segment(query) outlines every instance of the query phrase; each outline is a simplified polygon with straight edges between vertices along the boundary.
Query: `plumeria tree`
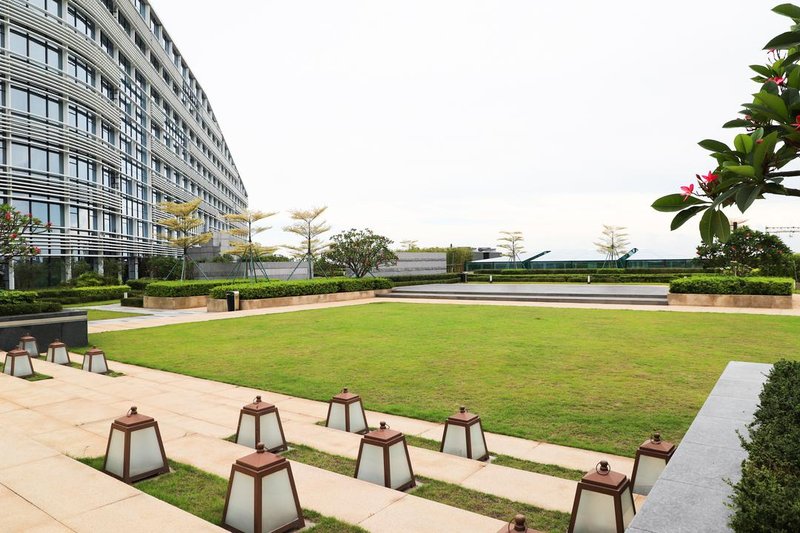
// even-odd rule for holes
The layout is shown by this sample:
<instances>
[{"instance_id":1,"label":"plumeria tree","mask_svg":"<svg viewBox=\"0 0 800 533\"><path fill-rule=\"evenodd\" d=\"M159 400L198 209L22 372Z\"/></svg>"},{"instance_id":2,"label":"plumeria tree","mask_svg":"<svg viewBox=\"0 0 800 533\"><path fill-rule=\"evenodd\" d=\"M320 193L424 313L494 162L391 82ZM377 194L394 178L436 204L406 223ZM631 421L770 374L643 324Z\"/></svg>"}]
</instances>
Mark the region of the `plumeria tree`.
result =
<instances>
[{"instance_id":1,"label":"plumeria tree","mask_svg":"<svg viewBox=\"0 0 800 533\"><path fill-rule=\"evenodd\" d=\"M1 204L0 209L0 262L4 272L9 272L9 267L14 260L33 257L41 254L41 249L30 241L36 235L43 234L51 231L51 222L44 223L31 214L23 214L9 204Z\"/></svg>"},{"instance_id":2,"label":"plumeria tree","mask_svg":"<svg viewBox=\"0 0 800 533\"><path fill-rule=\"evenodd\" d=\"M164 236L172 245L182 251L181 262L181 281L186 280L187 268L187 253L190 248L203 244L211 240L212 236L211 232L197 232L198 228L203 225L203 220L196 215L203 200L199 197L187 202L161 202L157 206L167 213L173 215L173 218L166 219L161 222L168 230L175 233L175 237Z\"/></svg>"},{"instance_id":3,"label":"plumeria tree","mask_svg":"<svg viewBox=\"0 0 800 533\"><path fill-rule=\"evenodd\" d=\"M792 4L781 4L772 10L793 20L790 31L780 34L766 44L767 64L749 66L757 75L751 79L759 86L751 102L742 104L741 116L724 124L724 128L740 128L746 130L734 137L732 147L720 141L709 139L701 141L699 145L710 152L715 162L713 169L702 175L696 173L696 181L680 187L681 192L665 196L655 201L652 208L664 212L677 212L671 223L671 229L675 230L697 215L701 216L699 226L703 242L710 244L715 237L723 243L730 238L731 226L722 209L734 205L743 213L757 200L762 200L768 195L800 197L800 188L787 186L786 179L800 177L800 170L795 163L800 155L800 7Z\"/></svg>"},{"instance_id":4,"label":"plumeria tree","mask_svg":"<svg viewBox=\"0 0 800 533\"><path fill-rule=\"evenodd\" d=\"M523 243L524 239L522 232L518 231L500 231L501 236L498 239L498 243L497 247L504 251L504 256L508 257L513 263L515 268L521 254L525 252Z\"/></svg>"},{"instance_id":5,"label":"plumeria tree","mask_svg":"<svg viewBox=\"0 0 800 533\"><path fill-rule=\"evenodd\" d=\"M270 226L258 226L258 222L276 214L276 212L266 212L247 209L237 213L223 215L226 219L240 225L227 232L240 240L233 244L230 253L239 257L241 262L245 267L245 278L252 278L257 281L256 261L261 261L263 256L274 254L278 247L264 245L253 240L255 236L271 228Z\"/></svg>"},{"instance_id":6,"label":"plumeria tree","mask_svg":"<svg viewBox=\"0 0 800 533\"><path fill-rule=\"evenodd\" d=\"M283 245L295 258L307 261L309 279L313 278L313 263L329 245L321 240L321 235L331 229L327 222L317 220L326 211L327 206L309 208L308 210L296 209L289 210L290 218L295 222L284 227L283 230L301 237L301 245Z\"/></svg>"},{"instance_id":7,"label":"plumeria tree","mask_svg":"<svg viewBox=\"0 0 800 533\"><path fill-rule=\"evenodd\" d=\"M375 234L369 229L360 230L352 229L332 236L330 246L323 256L330 263L344 269L349 269L355 277L361 278L369 274L374 270L379 270L381 266L397 264L398 257L389 249L393 241L383 236Z\"/></svg>"}]
</instances>

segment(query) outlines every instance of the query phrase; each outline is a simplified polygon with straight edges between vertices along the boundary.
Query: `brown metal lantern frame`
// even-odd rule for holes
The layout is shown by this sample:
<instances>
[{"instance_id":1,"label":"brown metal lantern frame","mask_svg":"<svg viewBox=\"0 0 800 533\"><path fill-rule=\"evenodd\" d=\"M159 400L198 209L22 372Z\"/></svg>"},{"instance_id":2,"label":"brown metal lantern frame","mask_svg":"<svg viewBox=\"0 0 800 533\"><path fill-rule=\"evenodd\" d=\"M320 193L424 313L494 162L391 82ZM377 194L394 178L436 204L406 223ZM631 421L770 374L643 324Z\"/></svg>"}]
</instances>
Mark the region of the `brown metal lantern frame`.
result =
<instances>
[{"instance_id":1,"label":"brown metal lantern frame","mask_svg":"<svg viewBox=\"0 0 800 533\"><path fill-rule=\"evenodd\" d=\"M111 426L103 467L103 471L107 474L126 483L130 484L143 479L169 472L168 462L157 422L151 417L139 414L135 406L129 410L128 414L115 420ZM131 435L136 431L154 427L163 462L161 467L134 476L130 476L131 442ZM124 440L123 449L123 475L120 476L111 472L106 469L111 444L111 440L114 430L122 432Z\"/></svg>"},{"instance_id":2,"label":"brown metal lantern frame","mask_svg":"<svg viewBox=\"0 0 800 533\"><path fill-rule=\"evenodd\" d=\"M329 402L329 406L326 418L326 427L330 427L330 421L333 404L335 403L344 405L343 406L345 417L345 431L363 435L369 431L364 408L363 403L360 396L356 394L350 393L348 388L343 388L342 392L332 397ZM351 423L349 406L355 403L361 403L361 413L363 417L364 429L356 432L351 430Z\"/></svg>"},{"instance_id":3,"label":"brown metal lantern frame","mask_svg":"<svg viewBox=\"0 0 800 533\"><path fill-rule=\"evenodd\" d=\"M353 477L358 478L359 471L361 466L362 453L365 445L372 445L382 448L384 481L384 486L391 489L391 471L389 449L392 446L402 441L411 479L410 481L396 488L395 490L404 491L416 486L415 477L411 463L406 440L404 434L398 431L391 430L385 422L380 422L380 428L370 432L363 436L360 443L355 473Z\"/></svg>"},{"instance_id":4,"label":"brown metal lantern frame","mask_svg":"<svg viewBox=\"0 0 800 533\"><path fill-rule=\"evenodd\" d=\"M656 432L651 438L641 444L636 453L635 460L630 482L632 493L636 485L636 480L641 456L646 456L664 460L665 466L669 462L675 451L676 447L673 443L662 440L660 433Z\"/></svg>"},{"instance_id":5,"label":"brown metal lantern frame","mask_svg":"<svg viewBox=\"0 0 800 533\"><path fill-rule=\"evenodd\" d=\"M228 485L222 519L224 529L238 533L244 532L225 523L228 511L235 472L254 478L254 517L253 532L262 533L262 479L281 470L287 470L288 477L292 492L298 518L293 521L269 533L282 533L296 529L304 528L305 524L290 463L283 457L268 452L262 443L257 443L256 452L239 459L232 465Z\"/></svg>"},{"instance_id":6,"label":"brown metal lantern frame","mask_svg":"<svg viewBox=\"0 0 800 533\"><path fill-rule=\"evenodd\" d=\"M534 533L542 533L541 531L532 529L527 527L526 523L526 519L525 515L521 514L517 514L511 521L500 529L497 533L511 533L515 532Z\"/></svg>"},{"instance_id":7,"label":"brown metal lantern frame","mask_svg":"<svg viewBox=\"0 0 800 533\"><path fill-rule=\"evenodd\" d=\"M10 350L6 353L4 365L4 373L11 376L23 378L31 376L35 373L30 355L27 351L19 347ZM26 356L31 370L30 374L15 376L16 364L18 359Z\"/></svg>"},{"instance_id":8,"label":"brown metal lantern frame","mask_svg":"<svg viewBox=\"0 0 800 533\"><path fill-rule=\"evenodd\" d=\"M447 437L448 427L452 425L460 426L464 428L466 441L467 454L467 458L482 461L489 460L488 448L486 444L485 436L479 416L473 413L469 413L465 407L461 406L458 413L451 416L446 420L442 439L440 447L440 452L444 453L444 449ZM479 424L481 437L484 446L485 454L480 457L473 457L472 448L472 444L471 427L476 424Z\"/></svg>"},{"instance_id":9,"label":"brown metal lantern frame","mask_svg":"<svg viewBox=\"0 0 800 533\"><path fill-rule=\"evenodd\" d=\"M29 355L33 358L39 358L40 356L38 343L35 337L31 336L30 333L27 333L21 337L19 341L19 345L22 350L28 351ZM26 344L33 343L34 347L34 354L27 350Z\"/></svg>"},{"instance_id":10,"label":"brown metal lantern frame","mask_svg":"<svg viewBox=\"0 0 800 533\"><path fill-rule=\"evenodd\" d=\"M274 412L280 433L282 444L271 448L265 448L270 452L287 451L288 447L283 429L278 409L275 405L261 401L261 396L256 396L254 402L243 407L240 412L235 442L239 444L239 435L241 430L243 415L249 415L254 417L255 430L254 428L255 443L262 443L261 432L261 417Z\"/></svg>"},{"instance_id":11,"label":"brown metal lantern frame","mask_svg":"<svg viewBox=\"0 0 800 533\"><path fill-rule=\"evenodd\" d=\"M65 343L62 342L58 339L57 339L49 345L46 354L45 360L56 364L69 365L70 363L69 353ZM67 355L67 362L61 363L55 363L55 350L59 348L64 348Z\"/></svg>"},{"instance_id":12,"label":"brown metal lantern frame","mask_svg":"<svg viewBox=\"0 0 800 533\"><path fill-rule=\"evenodd\" d=\"M587 473L578 483L575 496L568 533L574 533L582 491L593 492L613 496L616 527L617 533L624 533L625 527L623 523L622 498L627 488L631 501L631 507L635 517L636 511L633 496L631 483L627 476L621 473L612 471L607 461L601 461L596 467L595 471Z\"/></svg>"},{"instance_id":13,"label":"brown metal lantern frame","mask_svg":"<svg viewBox=\"0 0 800 533\"><path fill-rule=\"evenodd\" d=\"M108 373L109 369L107 360L104 352L96 347L94 346L84 354L84 361L81 366L84 371L93 372L92 368L93 366L95 357L101 356L104 362L106 371L101 373L103 374ZM88 369L87 366L87 359L88 361ZM100 373L99 371L94 373Z\"/></svg>"}]
</instances>

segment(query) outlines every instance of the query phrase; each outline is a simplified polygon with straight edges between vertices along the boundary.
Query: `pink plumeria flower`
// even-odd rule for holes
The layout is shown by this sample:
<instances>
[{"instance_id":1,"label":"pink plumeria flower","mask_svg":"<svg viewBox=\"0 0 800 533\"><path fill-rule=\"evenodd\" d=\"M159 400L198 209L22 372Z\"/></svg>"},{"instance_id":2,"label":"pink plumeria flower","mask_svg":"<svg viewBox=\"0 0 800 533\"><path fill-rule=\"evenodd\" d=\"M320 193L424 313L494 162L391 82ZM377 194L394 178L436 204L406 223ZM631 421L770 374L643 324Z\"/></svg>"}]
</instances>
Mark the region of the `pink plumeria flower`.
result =
<instances>
[{"instance_id":1,"label":"pink plumeria flower","mask_svg":"<svg viewBox=\"0 0 800 533\"><path fill-rule=\"evenodd\" d=\"M786 79L782 76L773 76L775 77L771 77L766 81L771 81L776 84L776 85L781 86L784 84L785 80Z\"/></svg>"},{"instance_id":2,"label":"pink plumeria flower","mask_svg":"<svg viewBox=\"0 0 800 533\"><path fill-rule=\"evenodd\" d=\"M702 176L702 179L709 183L709 184L719 179L719 176L710 171L707 174Z\"/></svg>"},{"instance_id":3,"label":"pink plumeria flower","mask_svg":"<svg viewBox=\"0 0 800 533\"><path fill-rule=\"evenodd\" d=\"M684 197L684 201L693 194L694 190L694 184L690 184L687 186L681 186L681 191L682 191L681 195Z\"/></svg>"},{"instance_id":4,"label":"pink plumeria flower","mask_svg":"<svg viewBox=\"0 0 800 533\"><path fill-rule=\"evenodd\" d=\"M795 119L795 123L794 123L790 125L795 127L795 129L800 130L800 115L797 115Z\"/></svg>"}]
</instances>

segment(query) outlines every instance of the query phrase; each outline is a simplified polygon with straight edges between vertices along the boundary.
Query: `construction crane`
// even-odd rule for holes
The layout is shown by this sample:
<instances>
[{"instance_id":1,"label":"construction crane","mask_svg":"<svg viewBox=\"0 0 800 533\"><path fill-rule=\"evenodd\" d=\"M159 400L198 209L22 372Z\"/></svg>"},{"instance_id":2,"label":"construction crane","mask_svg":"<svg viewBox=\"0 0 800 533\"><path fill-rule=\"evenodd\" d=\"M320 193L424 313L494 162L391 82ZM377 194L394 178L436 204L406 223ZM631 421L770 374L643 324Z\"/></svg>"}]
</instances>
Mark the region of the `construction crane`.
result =
<instances>
[{"instance_id":1,"label":"construction crane","mask_svg":"<svg viewBox=\"0 0 800 533\"><path fill-rule=\"evenodd\" d=\"M789 234L792 238L795 234L800 233L800 226L767 226L765 229L766 233L771 234Z\"/></svg>"}]
</instances>

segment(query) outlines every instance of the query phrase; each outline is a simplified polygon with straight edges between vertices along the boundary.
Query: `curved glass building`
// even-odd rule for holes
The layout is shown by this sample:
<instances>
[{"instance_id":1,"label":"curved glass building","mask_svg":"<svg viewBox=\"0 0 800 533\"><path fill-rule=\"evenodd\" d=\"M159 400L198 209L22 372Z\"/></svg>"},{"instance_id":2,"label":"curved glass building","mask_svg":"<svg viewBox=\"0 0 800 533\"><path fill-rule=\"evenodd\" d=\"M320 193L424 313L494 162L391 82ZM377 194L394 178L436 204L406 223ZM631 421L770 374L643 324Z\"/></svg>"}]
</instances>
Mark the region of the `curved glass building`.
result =
<instances>
[{"instance_id":1,"label":"curved glass building","mask_svg":"<svg viewBox=\"0 0 800 533\"><path fill-rule=\"evenodd\" d=\"M202 197L203 231L221 231L229 228L222 215L247 207L247 194L206 95L150 5L142 0L0 0L0 199L55 225L52 233L39 238L43 262L50 265L50 278L68 275L72 261L85 260L100 272L106 258L124 260L128 275L135 276L138 258L155 255L174 255L175 251L164 241L164 228L158 223L167 216L154 205L161 201L181 201Z\"/></svg>"}]
</instances>

